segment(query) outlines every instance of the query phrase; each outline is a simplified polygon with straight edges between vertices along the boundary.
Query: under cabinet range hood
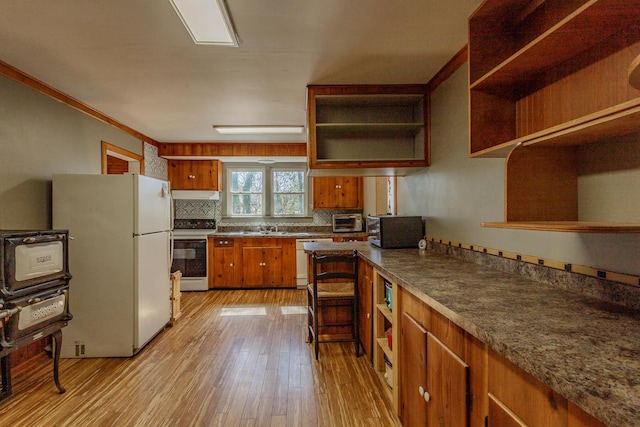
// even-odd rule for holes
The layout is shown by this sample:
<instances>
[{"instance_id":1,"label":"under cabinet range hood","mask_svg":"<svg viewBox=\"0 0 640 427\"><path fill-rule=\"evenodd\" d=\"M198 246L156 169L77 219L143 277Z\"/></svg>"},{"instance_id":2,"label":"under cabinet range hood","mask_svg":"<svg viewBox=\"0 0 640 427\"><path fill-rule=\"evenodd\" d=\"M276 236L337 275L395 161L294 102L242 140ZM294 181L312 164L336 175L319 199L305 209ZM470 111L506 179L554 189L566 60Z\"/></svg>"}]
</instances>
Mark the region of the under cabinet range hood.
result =
<instances>
[{"instance_id":1,"label":"under cabinet range hood","mask_svg":"<svg viewBox=\"0 0 640 427\"><path fill-rule=\"evenodd\" d=\"M195 190L172 190L172 195L173 199L180 200L219 200L220 196L219 191Z\"/></svg>"}]
</instances>

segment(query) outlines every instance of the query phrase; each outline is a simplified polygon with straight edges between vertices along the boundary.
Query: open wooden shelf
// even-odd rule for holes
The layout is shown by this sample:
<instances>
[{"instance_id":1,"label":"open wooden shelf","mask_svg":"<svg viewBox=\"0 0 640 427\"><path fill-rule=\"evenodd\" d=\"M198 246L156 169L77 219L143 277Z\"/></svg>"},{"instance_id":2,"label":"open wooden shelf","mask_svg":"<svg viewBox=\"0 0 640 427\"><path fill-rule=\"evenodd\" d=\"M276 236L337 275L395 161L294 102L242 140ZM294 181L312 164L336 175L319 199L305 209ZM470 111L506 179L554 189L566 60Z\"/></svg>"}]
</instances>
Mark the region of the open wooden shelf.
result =
<instances>
[{"instance_id":1,"label":"open wooden shelf","mask_svg":"<svg viewBox=\"0 0 640 427\"><path fill-rule=\"evenodd\" d=\"M505 222L484 222L486 227L593 233L636 233L638 226L637 206L638 193L631 183L640 177L640 90L633 85L634 62L640 63L640 0L486 0L469 19L470 130L469 157L505 157Z\"/></svg>"},{"instance_id":2,"label":"open wooden shelf","mask_svg":"<svg viewBox=\"0 0 640 427\"><path fill-rule=\"evenodd\" d=\"M566 232L595 233L606 233L611 234L619 233L623 234L628 233L640 233L640 223L617 223L570 221L533 221L529 222L521 221L514 221L510 222L483 222L481 227L494 228L532 230L543 231Z\"/></svg>"},{"instance_id":3,"label":"open wooden shelf","mask_svg":"<svg viewBox=\"0 0 640 427\"><path fill-rule=\"evenodd\" d=\"M310 85L308 89L308 165L312 176L345 174L341 172L332 173L331 169L340 171L357 169L359 175L400 175L429 165L428 108L429 91L427 85L336 85L322 86Z\"/></svg>"},{"instance_id":4,"label":"open wooden shelf","mask_svg":"<svg viewBox=\"0 0 640 427\"><path fill-rule=\"evenodd\" d=\"M498 146L483 150L471 155L471 157L507 157L518 144L529 146L535 144L539 146L569 146L582 145L640 132L640 97L622 104L537 132L509 141Z\"/></svg>"},{"instance_id":5,"label":"open wooden shelf","mask_svg":"<svg viewBox=\"0 0 640 427\"><path fill-rule=\"evenodd\" d=\"M536 78L549 67L553 67L566 61L606 40L621 28L629 26L637 21L637 16L633 13L629 13L629 8L640 8L640 2L636 0L591 0L586 2L511 55L499 64L493 64L500 56L493 60L489 59L481 67L477 67L472 74L471 89L485 90L499 87L520 85ZM523 22L521 21L513 24L514 29ZM483 22L482 17L475 17ZM598 28L595 32L594 25Z\"/></svg>"},{"instance_id":6,"label":"open wooden shelf","mask_svg":"<svg viewBox=\"0 0 640 427\"><path fill-rule=\"evenodd\" d=\"M392 311L388 308L386 304L382 303L384 304L377 304L376 306L380 312L391 324L392 320Z\"/></svg>"}]
</instances>

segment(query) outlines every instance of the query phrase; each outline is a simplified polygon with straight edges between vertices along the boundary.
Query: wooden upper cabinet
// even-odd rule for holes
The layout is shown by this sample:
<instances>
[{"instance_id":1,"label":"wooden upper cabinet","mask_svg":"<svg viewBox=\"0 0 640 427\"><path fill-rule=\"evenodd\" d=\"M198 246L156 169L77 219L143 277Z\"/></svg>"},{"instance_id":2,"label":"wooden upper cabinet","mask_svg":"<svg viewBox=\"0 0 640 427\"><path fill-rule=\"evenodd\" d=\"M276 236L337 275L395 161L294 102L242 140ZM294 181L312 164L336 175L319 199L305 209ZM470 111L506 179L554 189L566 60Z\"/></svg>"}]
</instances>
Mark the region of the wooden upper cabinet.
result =
<instances>
[{"instance_id":1,"label":"wooden upper cabinet","mask_svg":"<svg viewBox=\"0 0 640 427\"><path fill-rule=\"evenodd\" d=\"M313 209L321 210L324 209L347 209L362 210L364 205L363 177L317 177L313 178Z\"/></svg>"},{"instance_id":2,"label":"wooden upper cabinet","mask_svg":"<svg viewBox=\"0 0 640 427\"><path fill-rule=\"evenodd\" d=\"M614 233L640 232L637 213L640 208L640 197L631 183L640 179L640 90L629 83L629 69L640 53L640 31L636 30L640 17L640 0L523 1L519 0L486 0L469 19L469 75L470 129L469 154L473 157L506 157L505 221L501 223L484 223L483 226L560 231Z\"/></svg>"},{"instance_id":3,"label":"wooden upper cabinet","mask_svg":"<svg viewBox=\"0 0 640 427\"><path fill-rule=\"evenodd\" d=\"M427 85L340 85L334 86L308 86L308 121L309 133L307 155L310 174L314 176L339 175L336 170L350 170L350 174L367 175L405 175L409 170L428 166L430 159L428 117L429 94Z\"/></svg>"},{"instance_id":4,"label":"wooden upper cabinet","mask_svg":"<svg viewBox=\"0 0 640 427\"><path fill-rule=\"evenodd\" d=\"M205 190L218 191L222 190L222 166L220 160L170 160L168 176L173 189L178 190Z\"/></svg>"}]
</instances>

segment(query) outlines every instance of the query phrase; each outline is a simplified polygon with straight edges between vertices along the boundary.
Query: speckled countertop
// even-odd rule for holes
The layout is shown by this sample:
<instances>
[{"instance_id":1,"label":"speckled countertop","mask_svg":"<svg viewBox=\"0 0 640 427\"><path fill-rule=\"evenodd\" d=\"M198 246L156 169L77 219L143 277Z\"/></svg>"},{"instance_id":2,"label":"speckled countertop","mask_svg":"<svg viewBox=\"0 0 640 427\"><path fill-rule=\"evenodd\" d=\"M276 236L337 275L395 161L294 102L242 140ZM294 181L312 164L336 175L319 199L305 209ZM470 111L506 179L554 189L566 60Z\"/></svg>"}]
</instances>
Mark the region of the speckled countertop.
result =
<instances>
[{"instance_id":1,"label":"speckled countertop","mask_svg":"<svg viewBox=\"0 0 640 427\"><path fill-rule=\"evenodd\" d=\"M366 234L362 232L356 233L339 233L316 231L294 231L272 232L268 232L264 233L252 231L216 231L208 234L208 236L218 237L253 238L294 238L298 239L319 238L332 238L336 237L349 238L361 238L366 236Z\"/></svg>"},{"instance_id":2,"label":"speckled countertop","mask_svg":"<svg viewBox=\"0 0 640 427\"><path fill-rule=\"evenodd\" d=\"M350 243L304 243L306 251L335 252L358 250L362 258L369 261L401 286L520 367L609 426L640 426L640 312L473 263L429 251L416 249L379 249L365 242Z\"/></svg>"}]
</instances>

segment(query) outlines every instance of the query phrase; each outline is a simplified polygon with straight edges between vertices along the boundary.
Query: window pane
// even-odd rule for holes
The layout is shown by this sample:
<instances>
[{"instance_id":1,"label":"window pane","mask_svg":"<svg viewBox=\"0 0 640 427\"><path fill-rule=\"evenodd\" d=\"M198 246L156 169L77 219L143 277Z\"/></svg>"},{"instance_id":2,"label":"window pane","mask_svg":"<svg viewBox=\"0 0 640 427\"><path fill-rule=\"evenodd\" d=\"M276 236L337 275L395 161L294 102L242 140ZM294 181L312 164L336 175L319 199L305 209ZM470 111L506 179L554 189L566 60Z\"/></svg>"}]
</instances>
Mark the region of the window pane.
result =
<instances>
[{"instance_id":1,"label":"window pane","mask_svg":"<svg viewBox=\"0 0 640 427\"><path fill-rule=\"evenodd\" d=\"M279 193L300 193L304 192L304 171L273 171L273 184L274 192Z\"/></svg>"},{"instance_id":2,"label":"window pane","mask_svg":"<svg viewBox=\"0 0 640 427\"><path fill-rule=\"evenodd\" d=\"M262 215L262 196L259 194L231 194L232 210L232 215Z\"/></svg>"},{"instance_id":3,"label":"window pane","mask_svg":"<svg viewBox=\"0 0 640 427\"><path fill-rule=\"evenodd\" d=\"M263 184L263 175L261 171L234 171L232 174L232 183L231 190L232 192L253 193L258 193L262 192Z\"/></svg>"},{"instance_id":4,"label":"window pane","mask_svg":"<svg viewBox=\"0 0 640 427\"><path fill-rule=\"evenodd\" d=\"M303 194L274 194L274 215L300 215L304 214L304 199Z\"/></svg>"}]
</instances>

